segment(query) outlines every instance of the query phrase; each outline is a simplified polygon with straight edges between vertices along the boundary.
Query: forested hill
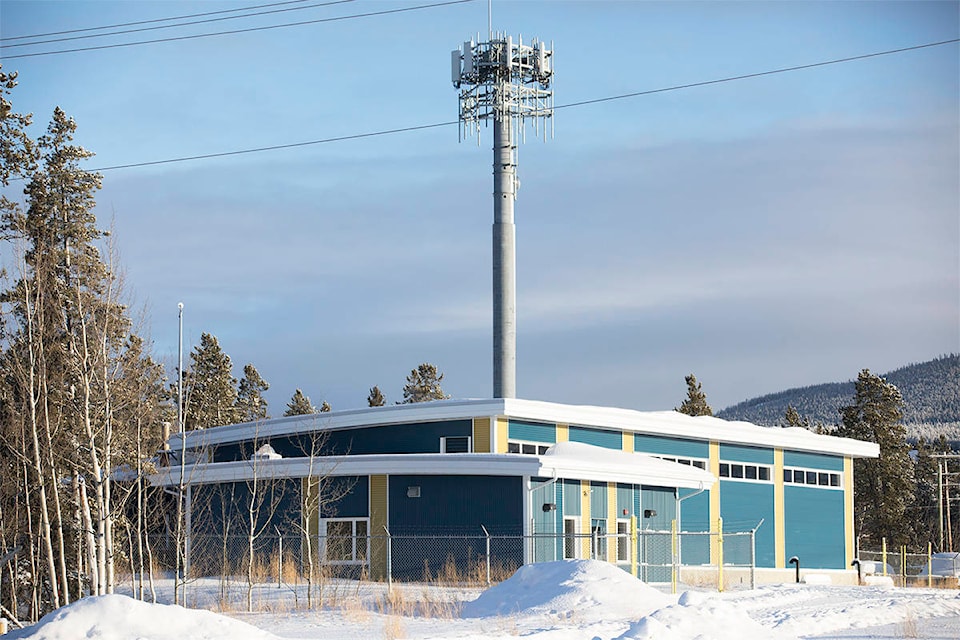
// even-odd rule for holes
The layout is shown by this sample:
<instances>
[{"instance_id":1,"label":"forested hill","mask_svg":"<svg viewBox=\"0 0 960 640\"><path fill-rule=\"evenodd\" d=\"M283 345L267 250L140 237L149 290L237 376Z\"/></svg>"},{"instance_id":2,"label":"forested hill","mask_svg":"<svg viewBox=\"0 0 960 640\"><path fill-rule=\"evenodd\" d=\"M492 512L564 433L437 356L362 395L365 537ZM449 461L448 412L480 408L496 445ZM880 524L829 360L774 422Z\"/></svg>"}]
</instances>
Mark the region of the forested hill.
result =
<instances>
[{"instance_id":1,"label":"forested hill","mask_svg":"<svg viewBox=\"0 0 960 640\"><path fill-rule=\"evenodd\" d=\"M904 421L911 439L922 435L928 437L945 433L950 440L960 440L960 355L952 354L922 363L908 365L883 375L890 383L897 386L904 398ZM839 420L838 408L850 403L854 393L854 381L821 384L788 390L751 399L721 410L717 415L725 419L747 421L766 426L780 426L788 405L795 407L801 416L830 425L836 424Z\"/></svg>"}]
</instances>

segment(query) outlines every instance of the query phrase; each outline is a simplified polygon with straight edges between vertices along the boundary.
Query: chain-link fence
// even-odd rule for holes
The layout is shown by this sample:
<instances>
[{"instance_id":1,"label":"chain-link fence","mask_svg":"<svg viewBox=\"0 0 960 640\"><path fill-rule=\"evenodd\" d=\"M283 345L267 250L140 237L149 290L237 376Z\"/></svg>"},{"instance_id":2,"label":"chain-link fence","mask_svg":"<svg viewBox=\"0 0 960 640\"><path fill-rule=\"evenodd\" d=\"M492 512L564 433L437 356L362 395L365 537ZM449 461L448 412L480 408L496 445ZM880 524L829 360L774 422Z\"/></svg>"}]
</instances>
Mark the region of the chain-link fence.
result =
<instances>
[{"instance_id":1,"label":"chain-link fence","mask_svg":"<svg viewBox=\"0 0 960 640\"><path fill-rule=\"evenodd\" d=\"M861 580L869 581L870 576L882 576L890 578L897 586L917 586L924 587L957 588L960 575L960 552L943 552L933 553L931 544L924 550L911 549L905 546L888 548L885 539L880 550L860 550L856 564Z\"/></svg>"},{"instance_id":2,"label":"chain-link fence","mask_svg":"<svg viewBox=\"0 0 960 640\"><path fill-rule=\"evenodd\" d=\"M190 585L205 584L207 589L218 589L221 602L247 587L270 585L289 592L295 600L311 601L312 589L338 581L417 582L459 587L484 587L510 577L522 564L567 559L597 559L613 563L648 583L671 584L675 591L679 581L724 588L724 571L746 570L751 587L755 584L755 532L688 532L638 530L633 526L626 533L572 532L523 535L497 534L488 531L421 534L384 532L373 536L355 522L348 526L326 526L325 535L263 534L252 538L244 535L191 535L184 542L184 555L179 580L174 580L177 547L173 535L150 536L145 543L152 578ZM144 578L131 566L127 580L143 589Z\"/></svg>"}]
</instances>

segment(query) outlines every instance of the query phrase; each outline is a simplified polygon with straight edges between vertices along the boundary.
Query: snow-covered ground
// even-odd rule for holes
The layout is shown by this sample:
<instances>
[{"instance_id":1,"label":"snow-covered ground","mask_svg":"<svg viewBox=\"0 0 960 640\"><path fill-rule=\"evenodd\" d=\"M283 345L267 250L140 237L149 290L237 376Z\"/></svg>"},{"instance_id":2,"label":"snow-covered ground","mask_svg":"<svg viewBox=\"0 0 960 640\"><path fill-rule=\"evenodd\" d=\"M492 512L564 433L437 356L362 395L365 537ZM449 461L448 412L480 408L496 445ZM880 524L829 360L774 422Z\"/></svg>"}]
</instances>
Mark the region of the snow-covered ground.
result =
<instances>
[{"instance_id":1,"label":"snow-covered ground","mask_svg":"<svg viewBox=\"0 0 960 640\"><path fill-rule=\"evenodd\" d=\"M567 561L524 566L513 577L486 590L450 588L422 585L396 585L391 596L382 585L363 585L326 594L335 604L320 611L295 610L276 601L257 600L270 611L218 615L208 611L142 603L120 595L84 599L49 615L32 628L14 631L9 637L42 640L170 640L227 638L240 640L295 639L420 639L496 640L521 637L531 640L723 640L809 638L901 638L960 639L960 593L956 590L787 584L721 594L689 590L673 596L637 580L612 565L594 561ZM216 584L193 586L195 596L216 597Z\"/></svg>"}]
</instances>

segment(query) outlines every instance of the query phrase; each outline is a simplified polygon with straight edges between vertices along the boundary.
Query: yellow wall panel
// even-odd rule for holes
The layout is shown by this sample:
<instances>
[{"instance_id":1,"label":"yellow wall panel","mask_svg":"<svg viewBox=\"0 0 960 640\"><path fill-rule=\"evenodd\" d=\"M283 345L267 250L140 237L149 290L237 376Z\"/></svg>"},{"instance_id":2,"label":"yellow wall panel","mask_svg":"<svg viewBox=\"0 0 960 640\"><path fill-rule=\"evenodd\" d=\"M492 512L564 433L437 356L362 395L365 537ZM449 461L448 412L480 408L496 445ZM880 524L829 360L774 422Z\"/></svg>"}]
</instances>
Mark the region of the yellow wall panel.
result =
<instances>
[{"instance_id":1,"label":"yellow wall panel","mask_svg":"<svg viewBox=\"0 0 960 640\"><path fill-rule=\"evenodd\" d=\"M591 556L591 542L592 538L591 519L591 493L589 481L581 480L580 484L581 500L580 504L581 514L581 523L580 532L585 535L582 539L580 559L589 559Z\"/></svg>"},{"instance_id":2,"label":"yellow wall panel","mask_svg":"<svg viewBox=\"0 0 960 640\"><path fill-rule=\"evenodd\" d=\"M617 533L617 484L613 482L607 482L607 533ZM607 538L607 561L616 563L619 538Z\"/></svg>"},{"instance_id":3,"label":"yellow wall panel","mask_svg":"<svg viewBox=\"0 0 960 640\"><path fill-rule=\"evenodd\" d=\"M569 425L557 423L556 428L556 442L564 442L569 441Z\"/></svg>"},{"instance_id":4,"label":"yellow wall panel","mask_svg":"<svg viewBox=\"0 0 960 640\"><path fill-rule=\"evenodd\" d=\"M491 453L491 422L490 418L474 418L472 427L473 437L473 451L480 453Z\"/></svg>"},{"instance_id":5,"label":"yellow wall panel","mask_svg":"<svg viewBox=\"0 0 960 640\"><path fill-rule=\"evenodd\" d=\"M720 449L719 442L711 441L709 444L709 471L719 480L710 488L710 532L718 532L718 523L720 516L720 488L719 479ZM716 562L720 553L718 536L711 536L710 554L711 562Z\"/></svg>"},{"instance_id":6,"label":"yellow wall panel","mask_svg":"<svg viewBox=\"0 0 960 640\"><path fill-rule=\"evenodd\" d=\"M854 526L854 493L853 460L849 457L845 457L843 471L844 511L845 553L845 565L849 567L854 558L855 553L854 544L855 537Z\"/></svg>"},{"instance_id":7,"label":"yellow wall panel","mask_svg":"<svg viewBox=\"0 0 960 640\"><path fill-rule=\"evenodd\" d=\"M626 452L634 452L634 433L622 432L622 450Z\"/></svg>"},{"instance_id":8,"label":"yellow wall panel","mask_svg":"<svg viewBox=\"0 0 960 640\"><path fill-rule=\"evenodd\" d=\"M784 477L783 471L784 467L784 454L782 449L776 448L774 452L774 467L773 471L774 489L775 564L777 568L785 568L785 500Z\"/></svg>"},{"instance_id":9,"label":"yellow wall panel","mask_svg":"<svg viewBox=\"0 0 960 640\"><path fill-rule=\"evenodd\" d=\"M497 417L495 423L495 433L496 449L495 453L506 453L508 449L508 420L503 417Z\"/></svg>"},{"instance_id":10,"label":"yellow wall panel","mask_svg":"<svg viewBox=\"0 0 960 640\"><path fill-rule=\"evenodd\" d=\"M388 475L371 475L369 479L369 494L371 549L370 569L372 578L381 580L386 578L387 559L385 533L384 527L388 526Z\"/></svg>"}]
</instances>

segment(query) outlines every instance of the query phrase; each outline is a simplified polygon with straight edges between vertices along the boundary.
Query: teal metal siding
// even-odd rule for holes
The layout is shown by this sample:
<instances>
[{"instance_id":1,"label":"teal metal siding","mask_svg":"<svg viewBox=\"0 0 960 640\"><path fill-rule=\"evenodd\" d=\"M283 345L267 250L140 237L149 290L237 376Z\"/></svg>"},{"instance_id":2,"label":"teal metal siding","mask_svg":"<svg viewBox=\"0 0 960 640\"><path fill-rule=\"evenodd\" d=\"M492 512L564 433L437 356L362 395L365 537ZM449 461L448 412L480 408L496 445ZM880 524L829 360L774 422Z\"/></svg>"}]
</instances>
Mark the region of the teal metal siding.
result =
<instances>
[{"instance_id":1,"label":"teal metal siding","mask_svg":"<svg viewBox=\"0 0 960 640\"><path fill-rule=\"evenodd\" d=\"M787 557L798 556L802 568L843 569L845 564L844 518L843 491L792 485L786 485L784 489L785 507L785 552Z\"/></svg>"},{"instance_id":2,"label":"teal metal siding","mask_svg":"<svg viewBox=\"0 0 960 640\"><path fill-rule=\"evenodd\" d=\"M642 487L638 515L638 527L641 531L638 540L637 556L640 562L640 578L647 582L668 582L671 576L672 544L670 536L662 534L654 535L643 535L642 531L670 531L672 522L676 517L676 498L675 489L659 487ZM645 517L644 512L650 513L650 517Z\"/></svg>"},{"instance_id":3,"label":"teal metal siding","mask_svg":"<svg viewBox=\"0 0 960 640\"><path fill-rule=\"evenodd\" d=\"M596 482L591 482L590 488L591 490L591 518L607 520L607 487L606 483Z\"/></svg>"},{"instance_id":4,"label":"teal metal siding","mask_svg":"<svg viewBox=\"0 0 960 640\"><path fill-rule=\"evenodd\" d=\"M710 531L709 513L710 503L710 494L708 490L693 496L693 490L684 490L680 489L680 497L690 495L691 497L685 499L680 502L680 515L678 526L679 531L698 532ZM681 539L679 550L682 564L710 564L710 536L685 536Z\"/></svg>"},{"instance_id":5,"label":"teal metal siding","mask_svg":"<svg viewBox=\"0 0 960 640\"><path fill-rule=\"evenodd\" d=\"M616 487L617 495L617 518L628 518L636 513L634 509L634 499L635 489L634 485L618 483ZM623 513L626 509L626 514Z\"/></svg>"},{"instance_id":6,"label":"teal metal siding","mask_svg":"<svg viewBox=\"0 0 960 640\"><path fill-rule=\"evenodd\" d=\"M843 471L843 458L835 456L788 451L784 451L784 465L788 467L804 467L836 471Z\"/></svg>"},{"instance_id":7,"label":"teal metal siding","mask_svg":"<svg viewBox=\"0 0 960 640\"><path fill-rule=\"evenodd\" d=\"M607 430L575 426L569 426L569 440L573 442L578 442L611 449L622 450L622 434L618 431Z\"/></svg>"},{"instance_id":8,"label":"teal metal siding","mask_svg":"<svg viewBox=\"0 0 960 640\"><path fill-rule=\"evenodd\" d=\"M735 445L731 445L720 443L720 459L726 461L732 461L773 465L773 449Z\"/></svg>"},{"instance_id":9,"label":"teal metal siding","mask_svg":"<svg viewBox=\"0 0 960 640\"><path fill-rule=\"evenodd\" d=\"M676 457L699 458L709 459L709 443L705 441L698 441L641 434L634 434L634 451L660 455L664 455Z\"/></svg>"},{"instance_id":10,"label":"teal metal siding","mask_svg":"<svg viewBox=\"0 0 960 640\"><path fill-rule=\"evenodd\" d=\"M531 504L533 523L533 534L544 534L543 538L535 537L534 548L534 562L553 561L562 558L562 541L555 535L562 530L562 525L558 529L558 515L562 512L557 495L557 487L561 484L550 479L536 478L531 480ZM544 504L552 504L557 505L557 510L543 511Z\"/></svg>"},{"instance_id":11,"label":"teal metal siding","mask_svg":"<svg viewBox=\"0 0 960 640\"><path fill-rule=\"evenodd\" d=\"M756 534L756 557L757 565L763 567L775 567L774 485L770 483L752 483L720 480L721 498L721 515L723 519L723 528L725 532L744 532L753 529L763 519L763 524ZM736 536L724 540L724 551L725 561L737 564L749 564L749 538Z\"/></svg>"},{"instance_id":12,"label":"teal metal siding","mask_svg":"<svg viewBox=\"0 0 960 640\"><path fill-rule=\"evenodd\" d=\"M533 442L556 443L556 425L550 424L536 423L510 420L508 424L508 437L511 439L524 440Z\"/></svg>"},{"instance_id":13,"label":"teal metal siding","mask_svg":"<svg viewBox=\"0 0 960 640\"><path fill-rule=\"evenodd\" d=\"M581 505L580 482L573 480L563 480L562 496L563 502L563 515L570 516L581 516Z\"/></svg>"}]
</instances>

